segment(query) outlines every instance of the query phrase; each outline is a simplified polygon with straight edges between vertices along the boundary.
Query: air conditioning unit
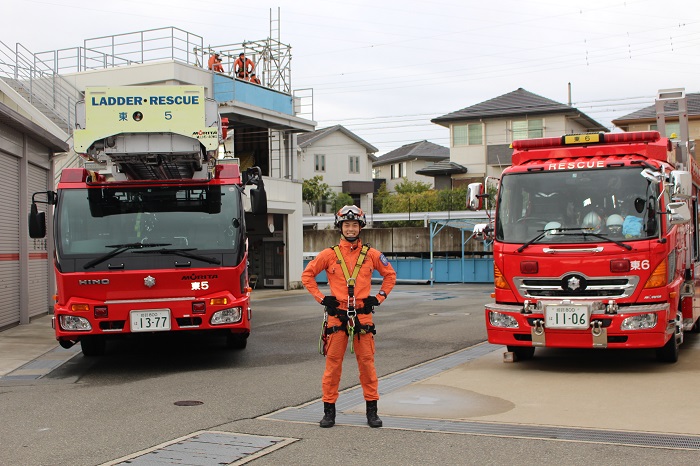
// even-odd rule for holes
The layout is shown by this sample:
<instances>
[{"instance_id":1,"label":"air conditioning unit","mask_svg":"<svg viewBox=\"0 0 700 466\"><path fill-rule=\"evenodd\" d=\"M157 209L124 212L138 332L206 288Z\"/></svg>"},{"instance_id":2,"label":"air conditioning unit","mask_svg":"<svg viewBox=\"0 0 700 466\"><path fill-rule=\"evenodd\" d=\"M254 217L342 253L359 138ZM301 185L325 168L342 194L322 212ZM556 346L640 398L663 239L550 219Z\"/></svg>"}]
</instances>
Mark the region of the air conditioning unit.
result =
<instances>
[{"instance_id":1,"label":"air conditioning unit","mask_svg":"<svg viewBox=\"0 0 700 466\"><path fill-rule=\"evenodd\" d=\"M284 279L280 278L265 278L264 281L264 286L267 287L284 287Z\"/></svg>"}]
</instances>

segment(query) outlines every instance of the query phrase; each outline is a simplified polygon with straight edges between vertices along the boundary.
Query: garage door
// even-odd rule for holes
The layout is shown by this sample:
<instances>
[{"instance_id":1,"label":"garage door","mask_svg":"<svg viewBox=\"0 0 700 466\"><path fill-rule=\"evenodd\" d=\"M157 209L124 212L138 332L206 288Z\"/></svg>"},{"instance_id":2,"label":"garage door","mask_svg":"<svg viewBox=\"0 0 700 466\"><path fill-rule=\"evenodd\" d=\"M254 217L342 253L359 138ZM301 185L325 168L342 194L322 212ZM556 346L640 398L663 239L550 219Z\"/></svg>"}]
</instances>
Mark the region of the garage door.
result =
<instances>
[{"instance_id":1,"label":"garage door","mask_svg":"<svg viewBox=\"0 0 700 466\"><path fill-rule=\"evenodd\" d=\"M19 158L0 152L0 199L3 199L0 203L0 230L0 328L4 326L19 322L19 315L20 305L19 300L20 290L19 251L19 180L20 176L19 169Z\"/></svg>"},{"instance_id":2,"label":"garage door","mask_svg":"<svg viewBox=\"0 0 700 466\"><path fill-rule=\"evenodd\" d=\"M47 242L46 238L38 239L33 239L29 238L28 252L29 252L28 262L29 294L29 316L31 317L42 314L46 314L50 307L50 302L48 286L50 270L48 266L47 247ZM44 168L29 164L28 167L28 191L30 200L33 193L47 190L48 175L49 171ZM39 211L47 211L48 205L39 203L37 206Z\"/></svg>"}]
</instances>

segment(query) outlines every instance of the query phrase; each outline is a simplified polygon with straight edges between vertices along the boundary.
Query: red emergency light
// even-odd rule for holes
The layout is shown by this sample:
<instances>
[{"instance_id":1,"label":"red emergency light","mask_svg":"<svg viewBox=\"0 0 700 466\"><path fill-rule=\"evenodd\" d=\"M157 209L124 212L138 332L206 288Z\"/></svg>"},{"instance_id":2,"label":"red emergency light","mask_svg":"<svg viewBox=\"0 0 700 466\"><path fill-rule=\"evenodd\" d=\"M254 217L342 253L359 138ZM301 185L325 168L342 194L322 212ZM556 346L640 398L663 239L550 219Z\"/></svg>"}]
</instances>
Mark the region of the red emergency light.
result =
<instances>
[{"instance_id":1,"label":"red emergency light","mask_svg":"<svg viewBox=\"0 0 700 466\"><path fill-rule=\"evenodd\" d=\"M517 150L525 150L552 147L559 147L577 145L604 144L639 143L651 143L659 141L661 138L659 131L641 131L639 132L604 133L570 134L559 137L554 137L519 140L513 141L512 147Z\"/></svg>"}]
</instances>

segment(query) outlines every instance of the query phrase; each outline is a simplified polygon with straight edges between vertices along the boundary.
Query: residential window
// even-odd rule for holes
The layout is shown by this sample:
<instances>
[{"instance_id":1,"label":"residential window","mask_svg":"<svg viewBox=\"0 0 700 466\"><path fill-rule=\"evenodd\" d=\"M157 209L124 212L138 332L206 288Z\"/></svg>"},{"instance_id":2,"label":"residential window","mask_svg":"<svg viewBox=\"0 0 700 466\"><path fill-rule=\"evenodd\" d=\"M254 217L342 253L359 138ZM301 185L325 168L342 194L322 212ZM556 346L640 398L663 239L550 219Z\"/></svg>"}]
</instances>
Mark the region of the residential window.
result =
<instances>
[{"instance_id":1,"label":"residential window","mask_svg":"<svg viewBox=\"0 0 700 466\"><path fill-rule=\"evenodd\" d=\"M391 179L399 179L404 177L407 175L406 168L406 162L400 162L402 163L392 164L391 167Z\"/></svg>"},{"instance_id":2,"label":"residential window","mask_svg":"<svg viewBox=\"0 0 700 466\"><path fill-rule=\"evenodd\" d=\"M543 119L535 119L531 120L512 121L512 139L515 140L522 139L539 138L543 137Z\"/></svg>"},{"instance_id":3,"label":"residential window","mask_svg":"<svg viewBox=\"0 0 700 466\"><path fill-rule=\"evenodd\" d=\"M475 123L474 124L458 125L453 125L453 146L466 145L482 145L483 141L482 123Z\"/></svg>"},{"instance_id":4,"label":"residential window","mask_svg":"<svg viewBox=\"0 0 700 466\"><path fill-rule=\"evenodd\" d=\"M315 154L315 171L318 172L325 172L325 154Z\"/></svg>"},{"instance_id":5,"label":"residential window","mask_svg":"<svg viewBox=\"0 0 700 466\"><path fill-rule=\"evenodd\" d=\"M349 159L349 172L359 174L360 172L360 157L358 156L350 156Z\"/></svg>"},{"instance_id":6,"label":"residential window","mask_svg":"<svg viewBox=\"0 0 700 466\"><path fill-rule=\"evenodd\" d=\"M679 121L674 123L666 123L665 128L666 137L670 137L674 132L678 138L680 138L680 125ZM654 131L658 131L658 124L650 124L650 130Z\"/></svg>"}]
</instances>

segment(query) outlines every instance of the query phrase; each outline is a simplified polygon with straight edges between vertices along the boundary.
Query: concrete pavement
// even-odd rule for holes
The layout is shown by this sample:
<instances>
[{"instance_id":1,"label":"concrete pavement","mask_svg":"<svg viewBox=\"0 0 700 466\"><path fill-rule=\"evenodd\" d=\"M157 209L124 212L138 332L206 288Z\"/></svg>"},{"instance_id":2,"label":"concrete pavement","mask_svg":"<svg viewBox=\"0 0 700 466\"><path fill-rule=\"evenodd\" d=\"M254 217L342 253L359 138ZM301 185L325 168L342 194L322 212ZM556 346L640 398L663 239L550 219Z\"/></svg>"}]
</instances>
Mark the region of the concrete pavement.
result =
<instances>
[{"instance_id":1,"label":"concrete pavement","mask_svg":"<svg viewBox=\"0 0 700 466\"><path fill-rule=\"evenodd\" d=\"M654 434L653 442L667 442L669 434L676 443L689 442L700 450L700 424L696 421L700 408L700 398L688 395L700 382L700 334L688 334L682 347L679 363L661 364L656 361L652 350L639 351L538 349L533 360L515 363L503 363L503 348L485 343L463 351L472 351L481 347L478 356L443 367L395 388L382 395L380 412L387 428L396 422L419 419L439 420L456 428L496 426L507 436L523 436L534 427L564 429L567 436L585 429L592 429L594 437L605 443L616 443L616 437L633 433ZM57 345L51 325L51 316L42 316L27 324L0 332L0 381L37 379L80 353L80 345L66 350ZM317 409L308 420L303 407L295 407L270 418L316 423ZM305 290L254 290L252 302L305 293ZM340 410L353 425L354 415L362 425L363 402ZM542 435L542 439L561 434L556 432ZM645 447L643 439L632 443ZM400 372L386 378L401 377Z\"/></svg>"},{"instance_id":2,"label":"concrete pavement","mask_svg":"<svg viewBox=\"0 0 700 466\"><path fill-rule=\"evenodd\" d=\"M69 349L60 348L51 325L52 316L45 315L33 318L29 324L15 326L0 332L0 378L17 379L39 378L81 352L80 346L77 345ZM252 293L251 298L253 302L266 299L294 294L304 294L305 290L255 289Z\"/></svg>"}]
</instances>

